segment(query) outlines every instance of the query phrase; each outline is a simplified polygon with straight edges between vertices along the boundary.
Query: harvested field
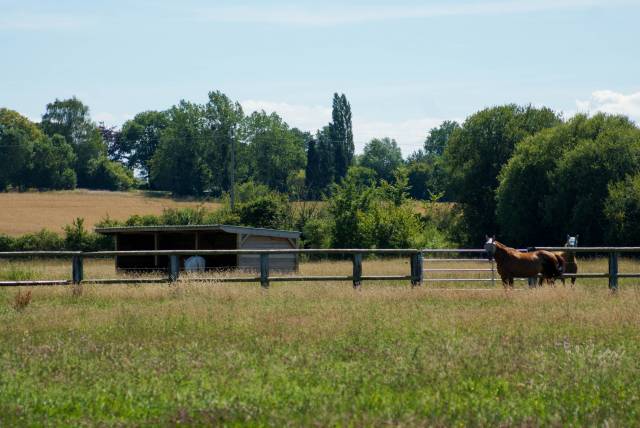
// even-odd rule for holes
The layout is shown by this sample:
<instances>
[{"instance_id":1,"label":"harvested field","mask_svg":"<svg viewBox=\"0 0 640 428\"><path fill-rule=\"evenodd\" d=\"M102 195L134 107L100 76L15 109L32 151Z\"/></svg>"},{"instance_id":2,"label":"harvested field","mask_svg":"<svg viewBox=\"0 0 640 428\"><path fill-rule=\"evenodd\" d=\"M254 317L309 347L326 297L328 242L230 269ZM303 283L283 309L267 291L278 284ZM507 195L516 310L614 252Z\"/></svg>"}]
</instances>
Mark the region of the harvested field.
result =
<instances>
[{"instance_id":1,"label":"harvested field","mask_svg":"<svg viewBox=\"0 0 640 428\"><path fill-rule=\"evenodd\" d=\"M76 190L69 191L32 192L18 193L0 193L0 233L8 234L14 236L37 231L45 228L55 232L60 232L63 226L70 224L75 218L80 217L85 218L85 227L92 228L94 224L108 215L111 219L123 220L132 215L159 214L166 208L175 208L194 207L202 205L208 209L215 209L220 205L212 202L203 203L197 201L175 200L165 196L151 196L143 192L123 192Z\"/></svg>"}]
</instances>

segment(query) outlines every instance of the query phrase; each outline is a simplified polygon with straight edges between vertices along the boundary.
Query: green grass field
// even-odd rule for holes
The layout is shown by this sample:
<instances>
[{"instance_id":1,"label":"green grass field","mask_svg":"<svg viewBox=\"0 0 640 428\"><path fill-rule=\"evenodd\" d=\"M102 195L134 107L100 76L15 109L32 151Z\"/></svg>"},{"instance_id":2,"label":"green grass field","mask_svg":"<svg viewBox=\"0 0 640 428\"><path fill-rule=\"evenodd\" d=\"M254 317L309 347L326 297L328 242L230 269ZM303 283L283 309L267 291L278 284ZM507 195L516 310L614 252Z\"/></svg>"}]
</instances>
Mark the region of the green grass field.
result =
<instances>
[{"instance_id":1,"label":"green grass field","mask_svg":"<svg viewBox=\"0 0 640 428\"><path fill-rule=\"evenodd\" d=\"M506 294L500 287L483 291L435 289L431 285L413 289L403 283L366 283L357 292L347 283L299 283L275 284L267 291L255 284L229 285L220 283L135 286L83 286L80 296L68 287L30 288L33 300L21 311L13 309L17 289L0 289L0 426L157 425L313 425L500 426L577 425L638 426L640 413L640 294L628 280L616 295L609 294L605 280L579 281L577 288L520 289ZM348 262L305 263L302 273L337 272L349 268ZM365 261L365 271L405 272L405 261ZM26 271L27 263L4 263L0 273ZM109 261L98 261L91 272L107 275L113 268ZM33 266L34 272L55 271L58 262ZM57 274L67 273L62 263Z\"/></svg>"}]
</instances>

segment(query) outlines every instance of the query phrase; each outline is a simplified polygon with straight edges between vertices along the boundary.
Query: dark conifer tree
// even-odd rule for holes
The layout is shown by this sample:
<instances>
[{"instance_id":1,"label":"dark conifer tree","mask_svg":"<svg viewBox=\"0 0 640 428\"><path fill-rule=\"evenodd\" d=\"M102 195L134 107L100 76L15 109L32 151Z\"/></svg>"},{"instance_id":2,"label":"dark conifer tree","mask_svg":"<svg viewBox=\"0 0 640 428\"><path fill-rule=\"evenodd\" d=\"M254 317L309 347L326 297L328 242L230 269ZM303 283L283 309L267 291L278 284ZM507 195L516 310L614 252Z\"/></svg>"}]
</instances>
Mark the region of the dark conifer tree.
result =
<instances>
[{"instance_id":1,"label":"dark conifer tree","mask_svg":"<svg viewBox=\"0 0 640 428\"><path fill-rule=\"evenodd\" d=\"M348 168L352 163L355 149L353 139L351 110L350 105L344 94L340 95L335 93L333 98L332 115L332 121L329 126L329 135L333 149L334 171L334 180L339 183L346 175Z\"/></svg>"}]
</instances>

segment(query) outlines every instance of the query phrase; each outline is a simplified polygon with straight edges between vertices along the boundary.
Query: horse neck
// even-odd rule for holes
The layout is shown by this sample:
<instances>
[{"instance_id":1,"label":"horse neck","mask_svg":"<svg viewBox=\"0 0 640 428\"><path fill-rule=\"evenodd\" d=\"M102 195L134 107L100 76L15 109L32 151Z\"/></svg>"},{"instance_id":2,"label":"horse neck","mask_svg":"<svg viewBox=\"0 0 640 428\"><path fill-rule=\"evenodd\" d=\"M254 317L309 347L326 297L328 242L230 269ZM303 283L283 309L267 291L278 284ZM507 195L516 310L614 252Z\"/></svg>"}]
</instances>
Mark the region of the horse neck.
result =
<instances>
[{"instance_id":1,"label":"horse neck","mask_svg":"<svg viewBox=\"0 0 640 428\"><path fill-rule=\"evenodd\" d=\"M572 263L576 261L575 252L570 249L574 247L566 247L568 248L564 251L565 257L567 262L572 262Z\"/></svg>"},{"instance_id":2,"label":"horse neck","mask_svg":"<svg viewBox=\"0 0 640 428\"><path fill-rule=\"evenodd\" d=\"M508 255L510 248L496 241L494 241L496 251L495 252L494 257L496 261L503 260Z\"/></svg>"}]
</instances>

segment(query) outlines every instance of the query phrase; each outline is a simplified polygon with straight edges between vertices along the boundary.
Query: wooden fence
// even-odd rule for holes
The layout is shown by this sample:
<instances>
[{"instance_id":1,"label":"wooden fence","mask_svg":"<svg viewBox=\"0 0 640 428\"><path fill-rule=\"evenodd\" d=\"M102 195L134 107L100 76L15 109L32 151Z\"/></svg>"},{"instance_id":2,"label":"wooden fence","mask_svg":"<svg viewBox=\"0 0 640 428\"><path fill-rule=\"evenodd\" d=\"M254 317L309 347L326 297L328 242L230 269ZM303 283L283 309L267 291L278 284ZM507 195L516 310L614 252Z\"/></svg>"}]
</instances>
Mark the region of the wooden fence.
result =
<instances>
[{"instance_id":1,"label":"wooden fence","mask_svg":"<svg viewBox=\"0 0 640 428\"><path fill-rule=\"evenodd\" d=\"M176 282L180 280L180 256L188 256L256 254L260 256L259 276L218 277L214 278L189 278L190 281L247 282L259 282L261 286L267 288L270 282L297 281L351 281L355 288L360 287L363 281L391 281L408 280L412 286L422 285L425 281L432 282L444 281L453 282L490 281L495 284L497 278L493 262L486 258L486 253L481 249L274 249L272 250L165 250L84 252L58 251L0 252L0 258L58 258L63 257L71 259L72 274L70 279L52 280L0 281L0 286L27 286L62 285L76 283L92 283L96 284ZM99 258L119 256L152 256L169 256L168 276L164 278L143 278L85 279L83 261L87 258ZM269 267L269 256L277 254L293 254L350 255L353 267L352 275L272 276ZM640 278L640 273L618 273L618 256L623 253L640 253L640 247L576 247L569 250L576 253L608 254L608 272L599 273L565 274L564 278L608 278L609 287L613 290L617 290L619 278ZM407 275L364 275L362 267L363 256L371 254L404 256L410 258L410 270ZM491 278L425 278L425 273L448 272L491 272ZM428 263L437 262L453 262L482 261L491 264L491 268L429 268ZM477 255L473 258L436 258L444 254ZM568 251L566 247L537 247L551 251Z\"/></svg>"}]
</instances>

